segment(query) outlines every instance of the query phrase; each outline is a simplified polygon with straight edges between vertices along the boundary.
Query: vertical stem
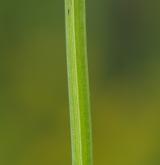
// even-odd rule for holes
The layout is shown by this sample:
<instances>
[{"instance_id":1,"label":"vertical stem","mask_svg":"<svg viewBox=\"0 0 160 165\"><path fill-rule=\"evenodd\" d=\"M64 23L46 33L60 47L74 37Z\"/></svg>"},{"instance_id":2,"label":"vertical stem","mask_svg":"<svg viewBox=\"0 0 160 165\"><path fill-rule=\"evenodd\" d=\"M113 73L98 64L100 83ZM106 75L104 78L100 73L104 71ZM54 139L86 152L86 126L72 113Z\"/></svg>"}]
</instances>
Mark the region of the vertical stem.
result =
<instances>
[{"instance_id":1,"label":"vertical stem","mask_svg":"<svg viewBox=\"0 0 160 165\"><path fill-rule=\"evenodd\" d=\"M90 111L89 88L88 76L87 55L87 50L86 33L85 0L65 0L65 5L66 27L67 53L68 84L69 88L69 94L70 116L71 137L72 149L72 165L92 165L92 153L91 122Z\"/></svg>"}]
</instances>

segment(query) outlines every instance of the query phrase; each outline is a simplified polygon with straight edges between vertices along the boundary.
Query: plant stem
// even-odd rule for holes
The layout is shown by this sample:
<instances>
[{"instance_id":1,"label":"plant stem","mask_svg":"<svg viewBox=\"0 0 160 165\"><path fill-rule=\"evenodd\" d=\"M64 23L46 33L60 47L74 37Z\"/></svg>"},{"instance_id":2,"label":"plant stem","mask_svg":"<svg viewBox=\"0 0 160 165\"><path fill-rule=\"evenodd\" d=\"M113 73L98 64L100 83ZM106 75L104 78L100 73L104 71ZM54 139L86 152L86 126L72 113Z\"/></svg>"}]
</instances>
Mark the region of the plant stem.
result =
<instances>
[{"instance_id":1,"label":"plant stem","mask_svg":"<svg viewBox=\"0 0 160 165\"><path fill-rule=\"evenodd\" d=\"M66 28L67 52L67 65L69 93L70 117L71 136L72 150L72 165L92 165L92 151L91 124L90 109L89 88L88 75L87 52L86 31L85 0L65 0L65 6Z\"/></svg>"}]
</instances>

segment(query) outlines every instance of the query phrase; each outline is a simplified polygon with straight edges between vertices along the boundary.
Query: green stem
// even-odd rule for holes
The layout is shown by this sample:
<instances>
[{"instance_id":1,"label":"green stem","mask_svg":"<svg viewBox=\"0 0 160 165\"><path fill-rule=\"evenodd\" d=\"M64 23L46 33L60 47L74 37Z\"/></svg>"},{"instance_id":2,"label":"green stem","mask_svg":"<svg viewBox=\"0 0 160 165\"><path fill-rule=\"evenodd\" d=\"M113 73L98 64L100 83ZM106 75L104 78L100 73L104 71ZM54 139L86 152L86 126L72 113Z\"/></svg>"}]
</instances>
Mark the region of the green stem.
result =
<instances>
[{"instance_id":1,"label":"green stem","mask_svg":"<svg viewBox=\"0 0 160 165\"><path fill-rule=\"evenodd\" d=\"M87 50L86 33L85 0L65 0L65 5L66 27L67 53L68 84L69 88L69 94L70 116L71 137L72 149L72 165L92 165L92 153L91 122L90 111L89 88L88 76L87 55Z\"/></svg>"}]
</instances>

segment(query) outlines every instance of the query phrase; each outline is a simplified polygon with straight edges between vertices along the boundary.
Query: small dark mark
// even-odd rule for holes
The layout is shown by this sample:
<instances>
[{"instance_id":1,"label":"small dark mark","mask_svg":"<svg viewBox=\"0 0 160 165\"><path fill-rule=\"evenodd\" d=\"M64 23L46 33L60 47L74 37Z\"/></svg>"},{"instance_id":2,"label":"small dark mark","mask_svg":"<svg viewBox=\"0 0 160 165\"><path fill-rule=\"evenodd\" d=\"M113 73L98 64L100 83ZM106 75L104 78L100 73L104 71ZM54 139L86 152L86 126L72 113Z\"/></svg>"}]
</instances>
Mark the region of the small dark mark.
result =
<instances>
[{"instance_id":1,"label":"small dark mark","mask_svg":"<svg viewBox=\"0 0 160 165\"><path fill-rule=\"evenodd\" d=\"M70 14L70 10L68 8L68 16Z\"/></svg>"}]
</instances>

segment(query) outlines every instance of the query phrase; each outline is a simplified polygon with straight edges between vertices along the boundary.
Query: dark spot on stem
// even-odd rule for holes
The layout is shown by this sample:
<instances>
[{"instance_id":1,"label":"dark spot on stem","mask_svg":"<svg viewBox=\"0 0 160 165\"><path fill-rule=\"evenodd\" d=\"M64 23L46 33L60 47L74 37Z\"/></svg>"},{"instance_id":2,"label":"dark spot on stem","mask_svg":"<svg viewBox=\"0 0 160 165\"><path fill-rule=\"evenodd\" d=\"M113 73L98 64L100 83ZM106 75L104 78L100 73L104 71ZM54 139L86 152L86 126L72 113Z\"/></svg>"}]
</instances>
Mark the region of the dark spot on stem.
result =
<instances>
[{"instance_id":1,"label":"dark spot on stem","mask_svg":"<svg viewBox=\"0 0 160 165\"><path fill-rule=\"evenodd\" d=\"M68 16L70 14L70 10L68 8Z\"/></svg>"}]
</instances>

